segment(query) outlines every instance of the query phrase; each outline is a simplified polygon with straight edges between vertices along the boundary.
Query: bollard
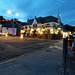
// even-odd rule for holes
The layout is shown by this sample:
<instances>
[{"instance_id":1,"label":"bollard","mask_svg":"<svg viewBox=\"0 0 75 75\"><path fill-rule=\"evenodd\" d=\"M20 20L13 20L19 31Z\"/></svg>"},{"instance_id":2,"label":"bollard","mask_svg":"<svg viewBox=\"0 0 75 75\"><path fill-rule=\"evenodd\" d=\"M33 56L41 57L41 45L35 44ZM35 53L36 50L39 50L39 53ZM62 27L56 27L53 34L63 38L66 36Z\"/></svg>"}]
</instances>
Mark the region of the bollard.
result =
<instances>
[{"instance_id":1,"label":"bollard","mask_svg":"<svg viewBox=\"0 0 75 75\"><path fill-rule=\"evenodd\" d=\"M63 38L63 72L64 74L62 75L66 75L66 61L67 49L67 38Z\"/></svg>"}]
</instances>

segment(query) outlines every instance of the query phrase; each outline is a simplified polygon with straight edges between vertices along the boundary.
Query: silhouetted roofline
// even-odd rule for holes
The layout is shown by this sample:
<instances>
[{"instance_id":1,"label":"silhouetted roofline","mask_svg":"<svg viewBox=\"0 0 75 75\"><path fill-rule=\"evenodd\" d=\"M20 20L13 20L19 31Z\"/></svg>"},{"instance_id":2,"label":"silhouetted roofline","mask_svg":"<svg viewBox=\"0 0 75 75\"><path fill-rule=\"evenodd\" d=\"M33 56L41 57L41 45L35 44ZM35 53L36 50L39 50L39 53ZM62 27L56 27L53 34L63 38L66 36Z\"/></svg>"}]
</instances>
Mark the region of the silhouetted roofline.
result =
<instances>
[{"instance_id":1,"label":"silhouetted roofline","mask_svg":"<svg viewBox=\"0 0 75 75\"><path fill-rule=\"evenodd\" d=\"M50 22L57 22L57 18L53 16L47 16L45 17L40 17L36 18L36 20L38 23L42 23L42 24ZM34 20L35 19L31 19L24 25L32 25L32 24Z\"/></svg>"}]
</instances>

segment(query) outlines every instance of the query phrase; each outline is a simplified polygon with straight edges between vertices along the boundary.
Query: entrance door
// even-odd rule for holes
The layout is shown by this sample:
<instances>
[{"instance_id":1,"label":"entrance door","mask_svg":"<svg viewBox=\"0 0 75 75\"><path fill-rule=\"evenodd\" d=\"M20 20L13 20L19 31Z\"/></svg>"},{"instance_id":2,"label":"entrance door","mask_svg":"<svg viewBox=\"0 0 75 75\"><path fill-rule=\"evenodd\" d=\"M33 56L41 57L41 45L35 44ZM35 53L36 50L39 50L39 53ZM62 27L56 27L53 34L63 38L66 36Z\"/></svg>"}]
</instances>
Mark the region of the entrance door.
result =
<instances>
[{"instance_id":1,"label":"entrance door","mask_svg":"<svg viewBox=\"0 0 75 75\"><path fill-rule=\"evenodd\" d=\"M36 32L36 31L35 29L33 34L37 33Z\"/></svg>"}]
</instances>

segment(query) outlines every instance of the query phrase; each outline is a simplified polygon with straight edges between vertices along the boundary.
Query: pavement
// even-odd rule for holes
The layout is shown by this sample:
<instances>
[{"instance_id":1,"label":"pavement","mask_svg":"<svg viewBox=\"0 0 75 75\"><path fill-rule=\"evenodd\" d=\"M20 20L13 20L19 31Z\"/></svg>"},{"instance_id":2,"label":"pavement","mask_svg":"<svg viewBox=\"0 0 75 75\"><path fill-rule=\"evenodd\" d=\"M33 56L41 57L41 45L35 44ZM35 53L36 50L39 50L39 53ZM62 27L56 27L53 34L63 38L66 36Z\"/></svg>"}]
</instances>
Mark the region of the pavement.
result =
<instances>
[{"instance_id":1,"label":"pavement","mask_svg":"<svg viewBox=\"0 0 75 75\"><path fill-rule=\"evenodd\" d=\"M68 47L67 51L68 49L67 54L67 61L66 59L67 64L66 67L67 75L75 75L75 54L74 56L75 51L73 51L72 52L71 47L73 47L68 45Z\"/></svg>"},{"instance_id":2,"label":"pavement","mask_svg":"<svg viewBox=\"0 0 75 75\"><path fill-rule=\"evenodd\" d=\"M50 47L44 48L41 50L40 50L37 48L36 47L37 50L33 52L25 54L17 58L12 59L4 62L0 63L0 75L63 75L62 60L62 56L63 46L62 48L63 44L63 41L61 40L60 42L56 43L51 46L52 45L48 46Z\"/></svg>"}]
</instances>

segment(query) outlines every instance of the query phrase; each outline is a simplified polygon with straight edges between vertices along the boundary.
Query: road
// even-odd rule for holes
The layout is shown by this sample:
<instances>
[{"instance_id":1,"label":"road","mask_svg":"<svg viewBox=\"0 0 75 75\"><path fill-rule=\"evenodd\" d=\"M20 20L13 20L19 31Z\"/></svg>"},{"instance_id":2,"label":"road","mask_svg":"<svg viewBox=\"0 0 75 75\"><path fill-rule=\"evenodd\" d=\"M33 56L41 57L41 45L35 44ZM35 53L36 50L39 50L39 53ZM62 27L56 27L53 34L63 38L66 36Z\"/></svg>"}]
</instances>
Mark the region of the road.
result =
<instances>
[{"instance_id":1,"label":"road","mask_svg":"<svg viewBox=\"0 0 75 75\"><path fill-rule=\"evenodd\" d=\"M33 38L26 38L26 37L22 39L19 37L15 37L9 36L5 37L7 36L0 36L0 43L1 41L0 46L0 61L2 61L16 57L27 53L33 52L37 50L43 50L52 45L55 43L59 42L59 40L48 40Z\"/></svg>"},{"instance_id":2,"label":"road","mask_svg":"<svg viewBox=\"0 0 75 75\"><path fill-rule=\"evenodd\" d=\"M3 50L3 52L1 49L0 53L4 55L2 55L6 60L6 58L10 59L11 60L7 60L0 63L0 75L63 75L62 72L63 74L62 63L62 53L63 47L62 49L63 45L61 44L63 44L62 40L47 40L41 39L29 38L25 38L21 39L18 37L5 37L1 36L0 39L1 42L0 45ZM17 54L20 54L19 57L15 57L19 55ZM13 58L11 57L14 56L14 58L12 59L9 58Z\"/></svg>"},{"instance_id":3,"label":"road","mask_svg":"<svg viewBox=\"0 0 75 75\"><path fill-rule=\"evenodd\" d=\"M72 46L70 46L69 45L67 46L67 58L66 58L66 62L68 63L66 64L66 69L67 69L68 75L73 75L74 74L75 75L75 56L74 53L75 53L75 51L73 51L71 50ZM72 74L72 73L74 73Z\"/></svg>"}]
</instances>

